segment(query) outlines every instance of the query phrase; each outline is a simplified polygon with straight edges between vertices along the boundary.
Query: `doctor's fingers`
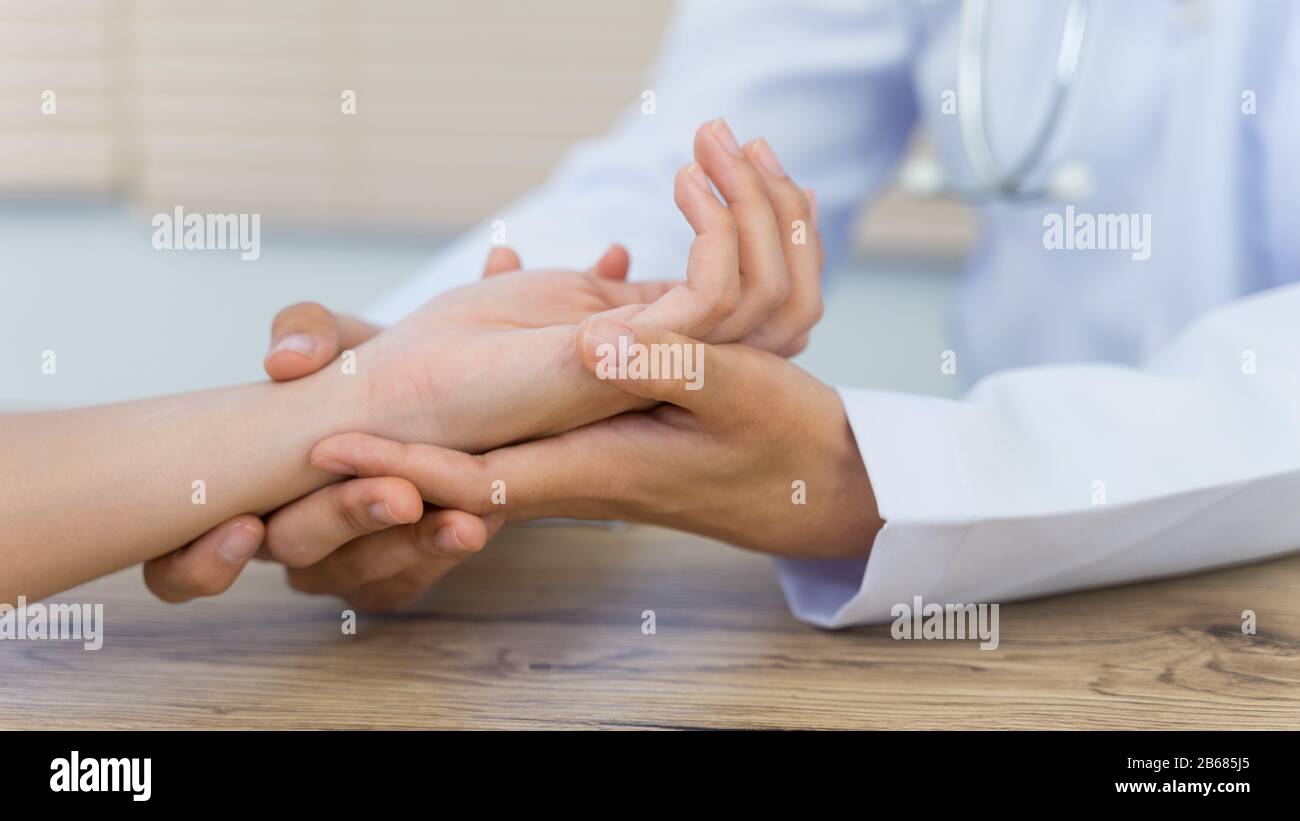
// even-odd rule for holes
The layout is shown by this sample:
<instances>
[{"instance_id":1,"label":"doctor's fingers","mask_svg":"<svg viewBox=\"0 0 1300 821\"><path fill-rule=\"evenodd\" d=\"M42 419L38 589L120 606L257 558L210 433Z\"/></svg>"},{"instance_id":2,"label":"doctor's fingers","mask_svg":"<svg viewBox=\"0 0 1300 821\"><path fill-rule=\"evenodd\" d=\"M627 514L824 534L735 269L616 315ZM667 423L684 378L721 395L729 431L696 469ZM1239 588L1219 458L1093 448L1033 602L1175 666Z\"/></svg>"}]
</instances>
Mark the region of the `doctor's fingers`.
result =
<instances>
[{"instance_id":1,"label":"doctor's fingers","mask_svg":"<svg viewBox=\"0 0 1300 821\"><path fill-rule=\"evenodd\" d=\"M628 447L605 421L553 437L500 449L479 457L433 445L400 443L366 434L349 433L333 436L316 445L310 457L313 464L345 465L360 476L400 476L417 486L425 500L437 506L485 516L501 513L508 522L555 515L583 518L609 518L629 476L628 466L619 454Z\"/></svg>"},{"instance_id":2,"label":"doctor's fingers","mask_svg":"<svg viewBox=\"0 0 1300 821\"><path fill-rule=\"evenodd\" d=\"M264 535L264 526L260 519L252 515L243 515L222 523L185 547L146 562L143 567L144 580L149 590L161 600L171 603L181 603L197 597L216 595L228 589L261 545Z\"/></svg>"},{"instance_id":3,"label":"doctor's fingers","mask_svg":"<svg viewBox=\"0 0 1300 821\"><path fill-rule=\"evenodd\" d=\"M790 285L787 299L763 321L754 332L742 340L746 344L786 356L799 352L806 343L808 332L822 317L821 274L824 256L820 234L816 225L811 191L802 189L786 174L777 157L765 139L760 138L747 144L743 151L760 171L775 213Z\"/></svg>"},{"instance_id":4,"label":"doctor's fingers","mask_svg":"<svg viewBox=\"0 0 1300 821\"><path fill-rule=\"evenodd\" d=\"M726 268L726 278L734 277L739 287L738 296L723 289L723 265L730 266L730 257L724 261L712 255L722 247L722 229L696 239L688 269L688 284L695 279L718 289L698 299L698 289L683 287L673 292L673 282L651 281L610 283L606 297L611 304L654 303L641 319L649 324L672 328L714 342L740 341L785 355L801 350L808 330L821 316L820 280L822 247L810 191L803 191L785 172L770 145L763 138L750 142L737 158L730 147L735 141L725 123L717 121L702 126L696 136L698 163L678 175L678 205L699 231L694 207L715 202L715 198L697 201L692 180L703 190L710 184L699 173L702 167L726 197L735 226L737 272ZM704 311L712 303L713 315L704 322L682 322L681 316L697 316L692 307Z\"/></svg>"},{"instance_id":5,"label":"doctor's fingers","mask_svg":"<svg viewBox=\"0 0 1300 821\"><path fill-rule=\"evenodd\" d=\"M424 513L424 505L417 488L406 480L389 475L379 477L351 480L327 486L287 505L270 516L266 525L266 548L271 558L290 567L300 568L315 564L340 547L362 536L419 521Z\"/></svg>"},{"instance_id":6,"label":"doctor's fingers","mask_svg":"<svg viewBox=\"0 0 1300 821\"><path fill-rule=\"evenodd\" d=\"M350 606L360 611L379 612L393 610L416 601L464 559L458 559L454 561L442 562L431 561L411 568L395 576L357 587L341 594Z\"/></svg>"},{"instance_id":7,"label":"doctor's fingers","mask_svg":"<svg viewBox=\"0 0 1300 821\"><path fill-rule=\"evenodd\" d=\"M712 342L734 342L745 338L763 323L771 313L785 303L791 287L790 274L782 241L787 229L780 219L770 186L764 175L771 177L758 163L760 158L779 165L774 155L759 157L743 151L725 122L717 120L698 130L695 140L695 156L727 203L737 222L738 233L741 298L733 313L702 338Z\"/></svg>"},{"instance_id":8,"label":"doctor's fingers","mask_svg":"<svg viewBox=\"0 0 1300 821\"><path fill-rule=\"evenodd\" d=\"M821 314L820 279L823 253L810 194L794 184L765 140L754 140L741 151L726 124L720 120L703 125L696 134L696 163L678 172L676 196L679 207L698 233L689 260L687 285L674 288L672 282L610 283L606 297L611 304L653 303L640 318L647 323L680 331L713 342L743 341L780 354L791 350ZM730 223L716 209L716 197L700 195L709 190L710 178L729 204ZM731 269L731 247L734 243L736 271ZM708 232L699 223L714 220Z\"/></svg>"},{"instance_id":9,"label":"doctor's fingers","mask_svg":"<svg viewBox=\"0 0 1300 821\"><path fill-rule=\"evenodd\" d=\"M645 322L699 336L706 334L733 312L741 297L737 225L734 215L713 192L708 179L699 164L693 163L679 170L675 179L675 203L696 234L690 249L685 282L678 283L644 310Z\"/></svg>"},{"instance_id":10,"label":"doctor's fingers","mask_svg":"<svg viewBox=\"0 0 1300 821\"><path fill-rule=\"evenodd\" d=\"M769 354L751 350L739 345L713 345L664 329L642 324L642 314L623 318L618 310L592 316L579 325L575 337L578 354L583 365L597 377L636 397L679 406L704 421L725 420L752 390L749 377L751 357L771 358Z\"/></svg>"},{"instance_id":11,"label":"doctor's fingers","mask_svg":"<svg viewBox=\"0 0 1300 821\"><path fill-rule=\"evenodd\" d=\"M461 511L438 510L429 512L418 522L404 527L396 527L355 539L310 567L289 569L287 576L290 586L302 592L334 594L344 596L365 587L418 571L426 586L436 581L465 559L481 550L499 530L505 518L499 515L482 518Z\"/></svg>"},{"instance_id":12,"label":"doctor's fingers","mask_svg":"<svg viewBox=\"0 0 1300 821\"><path fill-rule=\"evenodd\" d=\"M274 381L287 381L314 373L330 363L342 351L355 347L380 332L380 328L355 317L335 314L317 303L305 302L290 306L280 311L273 320L270 347L264 361L264 369Z\"/></svg>"}]
</instances>

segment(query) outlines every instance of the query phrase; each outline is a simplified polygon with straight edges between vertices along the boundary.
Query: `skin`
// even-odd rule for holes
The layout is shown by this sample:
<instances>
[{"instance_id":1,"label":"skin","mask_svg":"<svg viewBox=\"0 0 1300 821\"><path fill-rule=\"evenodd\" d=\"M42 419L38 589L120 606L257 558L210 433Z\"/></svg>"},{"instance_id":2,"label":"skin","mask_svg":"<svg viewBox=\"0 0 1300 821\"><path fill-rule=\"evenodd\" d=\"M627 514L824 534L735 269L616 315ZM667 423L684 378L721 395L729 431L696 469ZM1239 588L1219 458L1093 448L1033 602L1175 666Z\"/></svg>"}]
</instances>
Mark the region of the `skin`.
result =
<instances>
[{"instance_id":1,"label":"skin","mask_svg":"<svg viewBox=\"0 0 1300 821\"><path fill-rule=\"evenodd\" d=\"M330 474L309 466L306 456L318 433L366 424L361 404L352 394L357 383L330 369L290 384L256 384L94 408L5 417L0 424L0 450L6 457L0 488L0 602L12 603L22 594L33 600L149 558L241 511L269 510L331 482ZM193 504L194 481L205 482L206 504Z\"/></svg>"},{"instance_id":2,"label":"skin","mask_svg":"<svg viewBox=\"0 0 1300 821\"><path fill-rule=\"evenodd\" d=\"M711 333L714 340L731 334L751 345L789 356L802 350L822 310L819 282L822 254L813 195L791 182L765 140L753 140L742 149L745 162L727 165L735 155L727 147L727 130L719 141L724 151L709 153L717 125L708 123L696 136L696 153L702 167L707 167L738 220L740 232L739 261L742 279L757 292L727 320L736 326ZM379 610L399 607L420 596L461 561L481 549L505 522L505 511L484 510L482 518L460 510L433 508L417 523L392 529L369 524L358 511L348 511L343 493L327 496L322 491L284 508L269 519L267 541L273 546L295 538L305 547L301 556L289 558L288 582L299 591L339 595L354 606ZM203 540L145 566L147 580L156 594L171 602L224 592L242 570L243 561L225 561L215 552L213 533ZM274 378L289 379L314 370L336 353L336 339L348 338L358 326L355 320L292 308L277 321L273 340L292 330L320 340L314 358L280 355L274 349L266 364ZM519 267L518 257L502 248L490 255L485 276L490 277ZM413 496L421 490L395 476L356 479L338 487L382 480L390 492ZM599 263L608 277L618 279L626 272L626 255L616 248ZM246 526L255 531L261 522L246 516L216 529ZM776 226L803 227L807 244L796 244L794 230L780 230ZM322 531L313 521L355 523ZM643 313L623 318L642 323L655 319ZM747 239L755 231L766 233L766 243ZM757 207L759 194L766 195L767 210ZM861 463L854 450L846 451L851 463ZM706 530L702 523L696 529L726 538L728 534ZM724 448L734 444L721 437L715 443ZM603 518L614 514L587 512ZM661 521L679 527L685 522ZM283 549L262 552L283 555ZM562 515L578 515L571 508Z\"/></svg>"},{"instance_id":3,"label":"skin","mask_svg":"<svg viewBox=\"0 0 1300 821\"><path fill-rule=\"evenodd\" d=\"M678 172L675 201L697 233L684 283L633 284L602 275L605 269L502 274L439 297L393 327L355 346L355 373L330 367L289 383L252 385L75 411L6 417L0 436L9 469L0 481L0 602L43 596L131 564L154 558L224 519L235 518L190 546L209 547L228 562L256 551L258 537L266 535L271 554L290 565L308 563L313 540L339 532L408 525L423 518L423 504L406 479L382 476L327 489L323 497L339 515L330 522L302 516L300 527L277 528L275 520L262 532L244 511L267 512L326 487L335 477L305 459L312 443L341 430L363 430L375 435L477 451L556 432L648 403L585 374L576 349L576 323L598 311L622 317L667 317L675 327L724 338L753 334L764 311L719 333L719 327L752 304L770 306L774 289L748 285L765 282L770 272L738 267L763 205L745 198L768 196L741 185L755 173L748 159L728 149L720 122L703 126L696 142L699 161ZM369 329L349 322L335 324L337 342L362 337ZM715 184L734 202L726 206L710 191L704 173L712 166ZM192 503L192 480L206 482L207 503ZM315 349L290 346L277 354L315 356ZM751 260L783 269L783 258Z\"/></svg>"},{"instance_id":4,"label":"skin","mask_svg":"<svg viewBox=\"0 0 1300 821\"><path fill-rule=\"evenodd\" d=\"M597 374L597 341L621 337L641 343L698 344L704 347L704 385L691 391L683 379L614 379L607 381L633 396L662 403L652 410L621 415L550 438L476 455L428 445L408 444L352 433L331 437L312 450L312 463L345 466L352 476L400 476L412 481L429 502L482 515L505 515L509 522L561 515L587 519L615 519L668 526L770 554L801 559L865 558L882 524L868 476L838 394L796 366L776 356L742 345L711 346L655 327L620 325L596 318L585 329L584 365ZM507 505L493 503L492 482L505 481ZM803 503L795 503L795 482L803 482Z\"/></svg>"}]
</instances>

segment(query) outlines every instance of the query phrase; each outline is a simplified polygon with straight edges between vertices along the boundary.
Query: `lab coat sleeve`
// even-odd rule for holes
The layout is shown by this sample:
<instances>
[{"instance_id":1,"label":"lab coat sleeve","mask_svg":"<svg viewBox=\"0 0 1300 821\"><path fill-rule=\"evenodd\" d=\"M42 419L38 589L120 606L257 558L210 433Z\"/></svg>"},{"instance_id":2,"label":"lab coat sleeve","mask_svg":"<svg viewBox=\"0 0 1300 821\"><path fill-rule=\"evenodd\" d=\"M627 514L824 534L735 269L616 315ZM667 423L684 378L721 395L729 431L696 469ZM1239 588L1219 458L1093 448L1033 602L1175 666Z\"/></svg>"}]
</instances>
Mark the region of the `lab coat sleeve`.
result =
<instances>
[{"instance_id":1,"label":"lab coat sleeve","mask_svg":"<svg viewBox=\"0 0 1300 821\"><path fill-rule=\"evenodd\" d=\"M1267 291L1220 308L1194 323L1142 369L1097 365L1051 366L1005 372L980 381L962 401L865 390L840 391L885 523L866 562L779 561L781 583L796 616L827 628L889 620L891 606L914 599L943 604L992 603L1253 561L1300 548L1300 285Z\"/></svg>"},{"instance_id":2,"label":"lab coat sleeve","mask_svg":"<svg viewBox=\"0 0 1300 821\"><path fill-rule=\"evenodd\" d=\"M800 0L690 0L679 5L645 90L653 93L654 114L643 113L642 89L628 89L633 103L608 135L577 145L542 186L466 233L420 272L368 309L366 317L389 325L438 293L479 278L496 223L528 268L588 268L612 242L622 242L631 252L634 279L677 279L683 277L692 231L674 207L672 189L676 169L690 161L695 127L707 120L724 115L741 140L765 135L795 180L815 190L829 266L845 247L849 225L857 207L884 178L903 149L915 119L908 60L915 34L910 5L900 0Z\"/></svg>"}]
</instances>

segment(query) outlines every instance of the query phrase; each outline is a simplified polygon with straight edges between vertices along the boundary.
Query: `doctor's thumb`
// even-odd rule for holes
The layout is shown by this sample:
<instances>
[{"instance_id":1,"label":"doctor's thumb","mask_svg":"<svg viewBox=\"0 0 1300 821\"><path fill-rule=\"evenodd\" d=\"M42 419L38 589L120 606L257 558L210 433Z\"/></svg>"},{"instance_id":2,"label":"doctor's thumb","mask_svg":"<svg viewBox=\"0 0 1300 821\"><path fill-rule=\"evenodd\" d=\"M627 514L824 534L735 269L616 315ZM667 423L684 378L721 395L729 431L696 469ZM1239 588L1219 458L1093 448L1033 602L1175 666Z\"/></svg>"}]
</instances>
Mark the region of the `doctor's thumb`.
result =
<instances>
[{"instance_id":1,"label":"doctor's thumb","mask_svg":"<svg viewBox=\"0 0 1300 821\"><path fill-rule=\"evenodd\" d=\"M697 408L704 400L705 362L718 350L707 344L671 331L637 324L614 311L589 317L577 329L577 346L582 364L599 379L610 382L626 392L639 397L674 404L689 409Z\"/></svg>"}]
</instances>

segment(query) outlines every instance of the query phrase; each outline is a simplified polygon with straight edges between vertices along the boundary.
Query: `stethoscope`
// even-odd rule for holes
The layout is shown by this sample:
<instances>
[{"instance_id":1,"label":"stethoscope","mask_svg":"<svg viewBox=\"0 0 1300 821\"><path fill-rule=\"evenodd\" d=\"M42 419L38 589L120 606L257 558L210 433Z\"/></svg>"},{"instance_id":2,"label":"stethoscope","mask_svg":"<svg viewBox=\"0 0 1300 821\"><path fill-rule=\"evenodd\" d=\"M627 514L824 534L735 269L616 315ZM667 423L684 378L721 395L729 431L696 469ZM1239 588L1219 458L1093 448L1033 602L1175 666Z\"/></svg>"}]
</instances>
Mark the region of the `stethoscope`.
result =
<instances>
[{"instance_id":1,"label":"stethoscope","mask_svg":"<svg viewBox=\"0 0 1300 821\"><path fill-rule=\"evenodd\" d=\"M926 156L908 161L900 175L900 184L911 193L960 199L977 205L993 202L1025 202L1042 200L1073 201L1087 197L1092 188L1092 173L1080 162L1065 162L1045 175L1045 183L1032 185L1029 178L1037 170L1053 138L1059 131L1067 100L1077 83L1081 48L1089 14L1089 0L1070 0L1056 62L1050 103L1031 144L1018 161L1006 167L996 159L991 147L984 115L984 39L989 0L964 0L959 24L957 111L961 141L975 181L962 183L950 179L938 162Z\"/></svg>"}]
</instances>

